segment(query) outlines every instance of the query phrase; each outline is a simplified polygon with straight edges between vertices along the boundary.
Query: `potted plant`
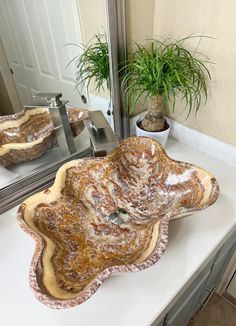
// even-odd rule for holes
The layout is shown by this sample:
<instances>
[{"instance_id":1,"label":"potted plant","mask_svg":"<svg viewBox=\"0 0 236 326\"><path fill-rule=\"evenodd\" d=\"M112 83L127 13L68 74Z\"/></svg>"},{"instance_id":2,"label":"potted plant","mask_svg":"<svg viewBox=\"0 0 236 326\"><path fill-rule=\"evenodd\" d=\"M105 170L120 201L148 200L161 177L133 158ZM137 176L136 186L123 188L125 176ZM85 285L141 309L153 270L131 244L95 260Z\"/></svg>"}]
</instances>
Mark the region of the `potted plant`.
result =
<instances>
[{"instance_id":1,"label":"potted plant","mask_svg":"<svg viewBox=\"0 0 236 326\"><path fill-rule=\"evenodd\" d=\"M132 53L129 61L122 70L123 74L122 81L122 86L125 103L129 105L130 112L134 111L139 100L144 96L146 100L150 103L147 113L143 119L139 119L136 124L136 132L137 136L147 136L158 140L164 147L171 127L170 120L164 118L164 109L168 101L171 102L174 110L177 95L180 94L188 109L188 117L193 109L196 114L200 106L203 95L207 101L207 79L211 78L210 73L206 66L207 60L197 51L192 51L187 49L183 43L194 36L190 36L176 41L171 39L166 38L161 40L152 39L149 49L137 44L137 49Z\"/></svg>"},{"instance_id":2,"label":"potted plant","mask_svg":"<svg viewBox=\"0 0 236 326\"><path fill-rule=\"evenodd\" d=\"M73 61L76 65L75 80L75 87L80 95L83 102L86 103L86 98L83 93L86 89L86 93L89 94L89 89L92 85L94 88L93 90L99 93L102 90L108 89L109 93L109 98L108 115L112 114L110 110L111 102L110 104L111 94L110 77L109 62L109 55L108 48L107 35L99 33L92 38L88 44L80 44L79 46L82 51L83 52L71 60L70 65Z\"/></svg>"}]
</instances>

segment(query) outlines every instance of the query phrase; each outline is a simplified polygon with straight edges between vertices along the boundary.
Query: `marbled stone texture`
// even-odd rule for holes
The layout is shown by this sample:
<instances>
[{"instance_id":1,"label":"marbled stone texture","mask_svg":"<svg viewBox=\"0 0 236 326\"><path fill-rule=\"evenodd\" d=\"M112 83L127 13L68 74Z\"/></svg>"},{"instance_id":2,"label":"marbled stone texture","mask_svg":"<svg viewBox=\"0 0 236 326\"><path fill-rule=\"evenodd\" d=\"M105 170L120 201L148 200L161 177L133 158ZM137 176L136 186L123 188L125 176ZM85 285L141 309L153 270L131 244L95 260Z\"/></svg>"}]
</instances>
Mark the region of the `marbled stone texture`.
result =
<instances>
[{"instance_id":1,"label":"marbled stone texture","mask_svg":"<svg viewBox=\"0 0 236 326\"><path fill-rule=\"evenodd\" d=\"M49 112L47 108L30 108L30 107L17 114L6 116L0 116L0 165L9 166L19 162L32 160L40 156L56 144L56 135L54 130L52 124ZM88 118L88 109L78 109L73 108L67 109L67 113L72 131L74 137L83 131L84 127L83 119Z\"/></svg>"},{"instance_id":2,"label":"marbled stone texture","mask_svg":"<svg viewBox=\"0 0 236 326\"><path fill-rule=\"evenodd\" d=\"M30 270L30 284L34 291L37 298L45 304L54 308L63 308L75 306L88 299L108 276L114 273L126 271L139 271L152 265L158 261L166 248L168 236L168 224L170 220L207 207L215 202L218 196L219 188L215 178L205 170L194 165L173 160L169 158L159 143L149 138L137 137L131 137L120 142L119 147L106 157L94 159L82 159L70 162L61 167L58 171L54 185L48 189L27 199L19 208L18 216L21 227L35 239L36 247ZM120 225L113 224L109 219L109 215L118 209L124 209L127 213L127 219L125 223Z\"/></svg>"}]
</instances>

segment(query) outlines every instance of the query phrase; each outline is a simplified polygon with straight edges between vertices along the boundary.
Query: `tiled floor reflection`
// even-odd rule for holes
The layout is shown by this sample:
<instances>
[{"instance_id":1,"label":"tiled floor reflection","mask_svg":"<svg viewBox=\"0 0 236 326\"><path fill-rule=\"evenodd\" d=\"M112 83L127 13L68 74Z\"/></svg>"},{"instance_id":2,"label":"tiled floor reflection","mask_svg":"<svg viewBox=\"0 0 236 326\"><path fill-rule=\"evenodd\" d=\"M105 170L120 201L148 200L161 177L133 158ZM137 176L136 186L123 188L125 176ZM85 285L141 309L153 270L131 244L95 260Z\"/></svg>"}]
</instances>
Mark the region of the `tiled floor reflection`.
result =
<instances>
[{"instance_id":1,"label":"tiled floor reflection","mask_svg":"<svg viewBox=\"0 0 236 326\"><path fill-rule=\"evenodd\" d=\"M196 314L191 320L188 325L189 326L236 326L236 306L233 305L227 301L223 298L216 294L214 294L204 309Z\"/></svg>"}]
</instances>

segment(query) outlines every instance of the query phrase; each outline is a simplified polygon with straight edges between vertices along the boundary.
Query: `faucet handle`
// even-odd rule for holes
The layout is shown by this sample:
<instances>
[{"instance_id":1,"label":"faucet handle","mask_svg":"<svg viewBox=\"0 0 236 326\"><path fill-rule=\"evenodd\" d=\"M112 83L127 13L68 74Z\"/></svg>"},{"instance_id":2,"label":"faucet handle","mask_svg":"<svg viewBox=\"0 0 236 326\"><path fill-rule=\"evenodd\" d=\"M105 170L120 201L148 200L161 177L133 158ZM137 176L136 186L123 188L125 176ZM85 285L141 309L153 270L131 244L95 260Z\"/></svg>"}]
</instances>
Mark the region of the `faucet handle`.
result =
<instances>
[{"instance_id":1,"label":"faucet handle","mask_svg":"<svg viewBox=\"0 0 236 326\"><path fill-rule=\"evenodd\" d=\"M91 126L97 131L100 132L105 128L108 126L109 126L107 120L104 116L101 111L97 110L99 111L89 111L89 117Z\"/></svg>"},{"instance_id":2,"label":"faucet handle","mask_svg":"<svg viewBox=\"0 0 236 326\"><path fill-rule=\"evenodd\" d=\"M90 111L89 114L89 119L84 120L84 122L86 126L88 131L93 152L94 157L95 156L101 156L105 154L110 150L118 146L118 140L107 120L104 116L101 110L96 110L98 111Z\"/></svg>"},{"instance_id":3,"label":"faucet handle","mask_svg":"<svg viewBox=\"0 0 236 326\"><path fill-rule=\"evenodd\" d=\"M47 105L51 107L57 107L61 105L62 103L60 99L62 97L62 93L38 93L33 96L33 97L38 103L39 101L41 105Z\"/></svg>"}]
</instances>

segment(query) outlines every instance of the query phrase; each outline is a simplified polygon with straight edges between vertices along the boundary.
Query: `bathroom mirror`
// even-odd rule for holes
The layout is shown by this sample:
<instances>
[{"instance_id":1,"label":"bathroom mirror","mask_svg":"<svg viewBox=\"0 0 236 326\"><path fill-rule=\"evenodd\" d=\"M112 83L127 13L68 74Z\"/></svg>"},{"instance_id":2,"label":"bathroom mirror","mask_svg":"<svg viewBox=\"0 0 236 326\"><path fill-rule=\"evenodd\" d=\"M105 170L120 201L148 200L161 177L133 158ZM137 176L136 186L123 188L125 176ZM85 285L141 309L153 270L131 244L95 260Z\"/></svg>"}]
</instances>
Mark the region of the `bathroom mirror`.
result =
<instances>
[{"instance_id":1,"label":"bathroom mirror","mask_svg":"<svg viewBox=\"0 0 236 326\"><path fill-rule=\"evenodd\" d=\"M107 15L116 15L114 5L116 1L93 0L46 0L42 1L32 0L0 0L0 78L1 88L0 101L0 126L3 121L2 133L0 139L3 144L18 142L38 141L35 134L42 131L45 127L44 121L41 129L40 120L46 120L47 112L39 106L39 112L27 114L18 113L23 111L25 106L31 106L34 94L42 92L47 93L62 93L64 101L68 99L67 110L74 109L82 111L75 118L84 114L84 109L93 110L101 110L114 129L113 115L109 107L109 91L104 84L104 90L98 94L94 89L94 84L90 86L88 92L84 89L79 93L75 88L76 64L72 59L82 53L81 43L86 44L91 41L95 34L107 33L107 24L111 29ZM12 160L8 165L4 160L0 166L0 201L5 202L2 206L5 211L8 202L12 202L15 197L15 204L19 198L24 196L24 190L27 186L27 193L31 190L42 188L55 175L55 171L66 161L76 158L91 155L89 135L82 123L75 134L74 139L77 151L71 155L62 155L57 145L51 145L37 155L29 157L23 153L23 158L21 162ZM116 134L120 136L120 127L119 122L115 127ZM110 82L116 87L115 78ZM20 137L17 135L19 128L21 133ZM110 52L113 46L109 44ZM32 145L26 144L27 149ZM10 114L13 117L5 117Z\"/></svg>"}]
</instances>

